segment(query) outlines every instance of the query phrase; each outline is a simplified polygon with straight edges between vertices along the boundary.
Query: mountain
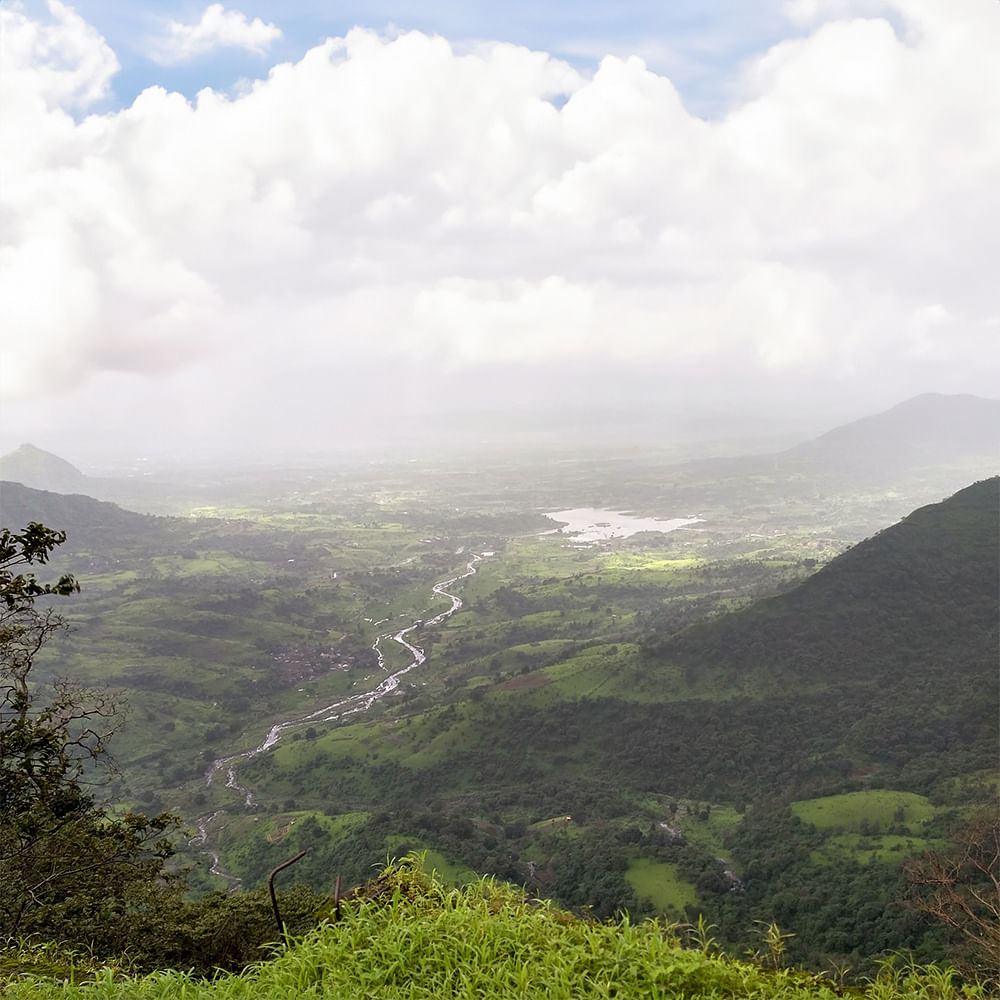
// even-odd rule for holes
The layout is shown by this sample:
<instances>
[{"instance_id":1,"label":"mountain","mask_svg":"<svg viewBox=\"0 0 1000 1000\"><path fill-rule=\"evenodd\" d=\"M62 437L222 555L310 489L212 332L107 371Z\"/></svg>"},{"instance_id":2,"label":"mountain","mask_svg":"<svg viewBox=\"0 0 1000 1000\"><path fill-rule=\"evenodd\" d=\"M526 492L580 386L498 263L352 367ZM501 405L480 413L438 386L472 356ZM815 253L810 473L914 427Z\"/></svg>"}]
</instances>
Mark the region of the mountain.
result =
<instances>
[{"instance_id":1,"label":"mountain","mask_svg":"<svg viewBox=\"0 0 1000 1000\"><path fill-rule=\"evenodd\" d=\"M817 438L783 452L781 457L792 463L804 463L835 472L898 473L936 465L946 465L980 459L990 463L994 472L1000 464L1000 400L964 395L929 394L912 398L888 410L833 429Z\"/></svg>"},{"instance_id":2,"label":"mountain","mask_svg":"<svg viewBox=\"0 0 1000 1000\"><path fill-rule=\"evenodd\" d=\"M820 436L777 453L698 459L664 469L661 488L653 501L663 509L698 510L708 519L718 510L728 515L736 508L747 512L748 523L772 518L780 508L797 513L799 528L808 525L820 534L828 531L831 520L839 520L838 535L846 542L853 543L916 509L1000 472L1000 401L972 396L928 394L912 398L888 410L830 430ZM621 502L635 504L623 491ZM841 517L849 506L850 517Z\"/></svg>"},{"instance_id":3,"label":"mountain","mask_svg":"<svg viewBox=\"0 0 1000 1000\"><path fill-rule=\"evenodd\" d=\"M29 444L23 444L13 452L0 457L0 479L19 483L37 489L66 493L86 493L88 477L66 460Z\"/></svg>"},{"instance_id":4,"label":"mountain","mask_svg":"<svg viewBox=\"0 0 1000 1000\"><path fill-rule=\"evenodd\" d=\"M648 675L638 690L646 696L670 701L657 712L621 706L622 718L642 716L643 726L619 735L645 774L659 766L679 775L688 759L686 782L702 794L730 798L740 789L781 787L797 792L829 790L852 774L879 775L887 784L925 793L951 773L995 764L996 724L1000 703L996 665L1000 566L1000 478L991 478L963 489L947 500L918 509L897 524L856 545L793 590L726 616L694 625L674 635L649 636L645 643ZM678 700L677 677L682 678L686 696ZM703 718L697 731L689 719Z\"/></svg>"},{"instance_id":5,"label":"mountain","mask_svg":"<svg viewBox=\"0 0 1000 1000\"><path fill-rule=\"evenodd\" d=\"M32 488L18 482L0 481L0 526L16 531L33 521L67 533L67 544L59 549L60 558L82 551L117 548L142 541L147 546L153 538L163 537L161 530L167 520L126 510L113 503L97 500L85 495L60 493Z\"/></svg>"},{"instance_id":6,"label":"mountain","mask_svg":"<svg viewBox=\"0 0 1000 1000\"><path fill-rule=\"evenodd\" d=\"M974 639L995 632L998 601L998 523L1000 519L1000 479L994 477L963 489L945 501L920 508L895 525L854 546L790 592L760 602L743 611L694 626L662 643L661 654L692 669L725 669L738 686L754 676L754 684L774 686L860 679L892 683L915 680L913 667L947 657L949 678L981 665L982 643L975 645L976 656L967 661L955 654ZM836 662L835 678L818 674L814 663ZM908 671L902 679L894 669L904 649Z\"/></svg>"}]
</instances>

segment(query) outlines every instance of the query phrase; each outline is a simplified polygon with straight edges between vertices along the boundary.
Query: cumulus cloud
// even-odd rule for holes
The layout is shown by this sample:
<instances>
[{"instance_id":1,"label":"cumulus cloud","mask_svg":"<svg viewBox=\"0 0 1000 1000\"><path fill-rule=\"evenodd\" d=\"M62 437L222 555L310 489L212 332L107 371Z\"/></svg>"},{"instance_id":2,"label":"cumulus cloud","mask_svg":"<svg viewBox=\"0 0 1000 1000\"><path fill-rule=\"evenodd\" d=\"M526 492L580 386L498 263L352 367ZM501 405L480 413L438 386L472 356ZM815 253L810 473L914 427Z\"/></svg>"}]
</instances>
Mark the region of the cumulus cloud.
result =
<instances>
[{"instance_id":1,"label":"cumulus cloud","mask_svg":"<svg viewBox=\"0 0 1000 1000\"><path fill-rule=\"evenodd\" d=\"M151 53L154 60L163 65L185 62L219 48L238 48L263 56L273 43L282 37L282 30L272 23L265 23L259 17L250 22L244 14L236 10L227 10L220 2L207 7L196 24L187 24L172 20L165 25L165 34L154 42Z\"/></svg>"},{"instance_id":2,"label":"cumulus cloud","mask_svg":"<svg viewBox=\"0 0 1000 1000\"><path fill-rule=\"evenodd\" d=\"M740 98L723 118L709 122L690 113L672 83L636 58L606 57L590 76L545 53L494 42L459 52L445 39L412 32L389 38L361 28L327 41L233 97L206 89L193 101L150 87L125 110L74 119L66 113L100 97L116 64L104 40L55 1L50 24L40 25L16 9L3 12L6 52L0 151L7 175L0 191L0 290L4 395L27 402L128 371L149 382L198 372L198 386L224 386L232 409L268 390L296 401L338 393L355 404L378 371L394 372L397 400L440 372L473 379L498 369L686 372L678 393L712 380L719 394L743 392L756 378L822 384L830 392L888 377L907 389L981 390L999 371L995 279L1000 209L1000 6L988 0L958 0L945 11L931 0L879 5L801 0L793 11L810 32L774 47L747 69ZM201 39L250 38L262 47L276 30L213 6L197 28L178 32L177 52L194 52ZM245 26L227 36L219 25Z\"/></svg>"},{"instance_id":3,"label":"cumulus cloud","mask_svg":"<svg viewBox=\"0 0 1000 1000\"><path fill-rule=\"evenodd\" d=\"M50 22L44 23L29 18L20 3L0 6L0 84L3 103L18 105L30 100L40 102L48 111L64 108L73 110L93 104L108 93L111 79L120 67L114 53L95 29L89 25L70 7L56 0L47 0Z\"/></svg>"}]
</instances>

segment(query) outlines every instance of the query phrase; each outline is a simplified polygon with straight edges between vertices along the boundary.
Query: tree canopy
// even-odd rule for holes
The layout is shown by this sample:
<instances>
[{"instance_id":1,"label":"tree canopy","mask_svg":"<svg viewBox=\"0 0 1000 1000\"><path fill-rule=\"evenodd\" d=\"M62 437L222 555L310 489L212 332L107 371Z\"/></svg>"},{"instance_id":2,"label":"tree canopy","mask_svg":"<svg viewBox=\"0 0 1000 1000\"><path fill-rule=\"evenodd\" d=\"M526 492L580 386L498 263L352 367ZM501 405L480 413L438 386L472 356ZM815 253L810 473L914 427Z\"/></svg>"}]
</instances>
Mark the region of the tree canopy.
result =
<instances>
[{"instance_id":1,"label":"tree canopy","mask_svg":"<svg viewBox=\"0 0 1000 1000\"><path fill-rule=\"evenodd\" d=\"M0 937L39 932L69 944L98 942L112 918L123 916L131 890L162 876L162 863L173 851L165 832L177 824L167 813L153 818L135 814L113 817L88 788L97 766L106 761L107 744L120 717L121 703L114 693L90 690L70 680L56 680L48 693L30 677L35 655L65 623L52 607L39 606L38 598L70 595L80 588L72 575L42 584L28 567L46 563L54 549L65 540L65 534L32 521L21 533L4 529L0 535Z\"/></svg>"}]
</instances>

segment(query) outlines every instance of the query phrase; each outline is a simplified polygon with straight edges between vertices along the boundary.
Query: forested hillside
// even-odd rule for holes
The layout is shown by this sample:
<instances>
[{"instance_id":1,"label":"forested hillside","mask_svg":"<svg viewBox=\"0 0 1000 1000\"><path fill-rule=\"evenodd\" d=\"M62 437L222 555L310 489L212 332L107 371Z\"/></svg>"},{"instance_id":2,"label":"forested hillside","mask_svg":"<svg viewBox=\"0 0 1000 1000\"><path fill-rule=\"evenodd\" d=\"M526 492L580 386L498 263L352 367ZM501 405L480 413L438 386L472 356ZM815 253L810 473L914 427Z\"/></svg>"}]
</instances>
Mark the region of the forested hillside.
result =
<instances>
[{"instance_id":1,"label":"forested hillside","mask_svg":"<svg viewBox=\"0 0 1000 1000\"><path fill-rule=\"evenodd\" d=\"M72 533L72 550L79 551L91 548L97 552L110 552L130 542L144 541L164 545L166 521L124 509L113 503L97 500L82 494L67 494L28 487L19 482L1 481L0 486L0 523L7 527L22 526L32 521L50 525L68 525Z\"/></svg>"},{"instance_id":2,"label":"forested hillside","mask_svg":"<svg viewBox=\"0 0 1000 1000\"><path fill-rule=\"evenodd\" d=\"M284 748L247 766L254 786L275 796L294 794L296 807L333 814L354 810L350 838L312 863L353 868L355 858L394 833L409 832L405 843L433 846L477 869L532 883L567 903L593 906L599 914L638 905L638 857L697 890L698 906L714 915L734 942L743 940L753 922L780 913L796 936L790 949L800 961L861 963L865 955L906 947L939 957L949 946L898 902L905 889L899 865L907 855L937 845L967 804L988 802L996 749L997 687L997 482L994 478L921 510L858 546L788 593L670 635L650 619L637 657L608 661L603 689L560 697L565 668L557 662L465 703L368 728L357 725ZM845 814L824 824L804 822L790 805L827 802ZM721 823L732 862L718 863L719 841L708 832ZM262 873L278 852L258 852L251 868ZM310 839L293 831L283 849ZM802 887L789 895L789 877ZM563 817L546 829L545 817Z\"/></svg>"},{"instance_id":3,"label":"forested hillside","mask_svg":"<svg viewBox=\"0 0 1000 1000\"><path fill-rule=\"evenodd\" d=\"M806 739L816 753L838 754L842 766L866 771L916 791L928 791L936 780L958 771L990 765L995 748L997 708L998 513L1000 502L997 479L972 485L944 502L919 509L900 523L857 545L790 592L713 622L697 624L674 636L649 636L645 648L651 661L675 664L693 686L721 684L748 699L789 697L817 709L805 723ZM797 726L789 740L800 739Z\"/></svg>"}]
</instances>

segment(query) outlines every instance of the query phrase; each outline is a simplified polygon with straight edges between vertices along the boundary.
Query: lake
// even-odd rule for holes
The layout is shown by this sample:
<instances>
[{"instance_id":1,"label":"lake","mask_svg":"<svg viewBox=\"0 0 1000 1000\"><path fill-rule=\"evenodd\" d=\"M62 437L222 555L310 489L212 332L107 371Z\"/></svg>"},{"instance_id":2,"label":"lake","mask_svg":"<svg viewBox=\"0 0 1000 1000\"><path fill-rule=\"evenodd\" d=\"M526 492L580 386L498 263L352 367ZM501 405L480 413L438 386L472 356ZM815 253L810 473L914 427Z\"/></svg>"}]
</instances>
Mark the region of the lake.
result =
<instances>
[{"instance_id":1,"label":"lake","mask_svg":"<svg viewBox=\"0 0 1000 1000\"><path fill-rule=\"evenodd\" d=\"M588 544L618 538L625 538L640 532L654 531L665 533L704 521L698 517L664 519L638 516L629 513L595 508L575 508L553 512L546 512L545 516L563 525L548 533L557 533L567 536L575 544Z\"/></svg>"}]
</instances>

